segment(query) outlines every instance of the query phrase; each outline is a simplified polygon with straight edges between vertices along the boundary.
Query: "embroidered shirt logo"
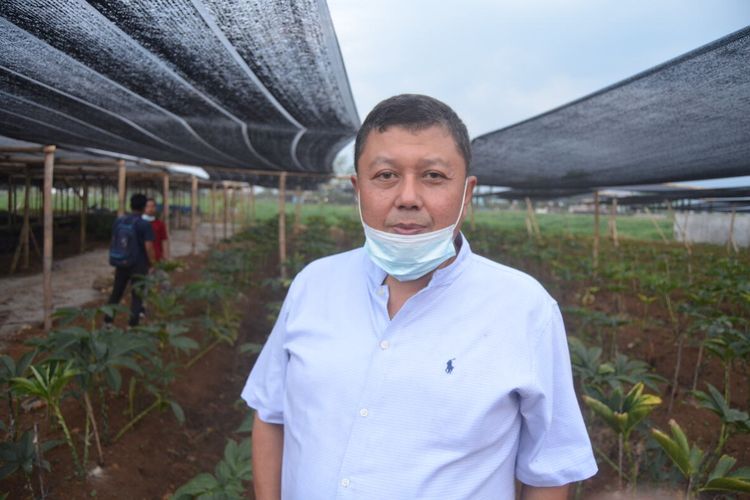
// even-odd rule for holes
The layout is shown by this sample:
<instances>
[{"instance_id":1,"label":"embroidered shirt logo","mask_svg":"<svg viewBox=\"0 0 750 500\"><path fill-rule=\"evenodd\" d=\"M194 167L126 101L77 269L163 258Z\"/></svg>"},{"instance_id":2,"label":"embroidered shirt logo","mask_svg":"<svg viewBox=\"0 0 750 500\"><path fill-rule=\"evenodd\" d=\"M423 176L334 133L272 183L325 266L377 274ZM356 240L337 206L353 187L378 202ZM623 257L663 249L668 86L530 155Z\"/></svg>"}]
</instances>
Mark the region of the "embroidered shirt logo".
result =
<instances>
[{"instance_id":1,"label":"embroidered shirt logo","mask_svg":"<svg viewBox=\"0 0 750 500\"><path fill-rule=\"evenodd\" d=\"M445 371L447 374L451 374L454 369L453 362L456 358L453 358L447 361Z\"/></svg>"}]
</instances>

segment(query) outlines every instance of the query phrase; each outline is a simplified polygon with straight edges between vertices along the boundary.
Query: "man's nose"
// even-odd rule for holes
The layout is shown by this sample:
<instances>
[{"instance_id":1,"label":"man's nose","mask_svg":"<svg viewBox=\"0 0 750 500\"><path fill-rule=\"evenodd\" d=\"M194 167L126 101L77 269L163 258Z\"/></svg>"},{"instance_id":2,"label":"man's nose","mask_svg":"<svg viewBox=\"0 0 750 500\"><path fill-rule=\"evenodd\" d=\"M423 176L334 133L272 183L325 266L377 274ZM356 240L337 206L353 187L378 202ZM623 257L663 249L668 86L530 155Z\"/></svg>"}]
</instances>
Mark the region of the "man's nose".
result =
<instances>
[{"instance_id":1,"label":"man's nose","mask_svg":"<svg viewBox=\"0 0 750 500\"><path fill-rule=\"evenodd\" d=\"M399 188L399 192L396 202L398 209L418 210L422 205L421 197L419 191L418 181L412 176L405 176L401 182Z\"/></svg>"}]
</instances>

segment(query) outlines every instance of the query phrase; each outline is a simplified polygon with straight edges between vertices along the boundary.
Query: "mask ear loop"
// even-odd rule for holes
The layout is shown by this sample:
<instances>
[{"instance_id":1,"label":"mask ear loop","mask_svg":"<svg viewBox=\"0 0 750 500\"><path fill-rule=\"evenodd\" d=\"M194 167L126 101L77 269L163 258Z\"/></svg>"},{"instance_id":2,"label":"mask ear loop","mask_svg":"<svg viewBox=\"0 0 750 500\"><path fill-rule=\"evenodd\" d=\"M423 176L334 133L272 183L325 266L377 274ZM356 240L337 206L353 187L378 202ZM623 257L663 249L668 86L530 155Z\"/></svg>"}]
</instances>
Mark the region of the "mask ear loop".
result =
<instances>
[{"instance_id":1,"label":"mask ear loop","mask_svg":"<svg viewBox=\"0 0 750 500\"><path fill-rule=\"evenodd\" d=\"M460 221L464 211L464 205L466 197L467 190L468 184L468 176L467 176L464 187L462 200L458 217L455 223L454 222L454 226L457 226Z\"/></svg>"}]
</instances>

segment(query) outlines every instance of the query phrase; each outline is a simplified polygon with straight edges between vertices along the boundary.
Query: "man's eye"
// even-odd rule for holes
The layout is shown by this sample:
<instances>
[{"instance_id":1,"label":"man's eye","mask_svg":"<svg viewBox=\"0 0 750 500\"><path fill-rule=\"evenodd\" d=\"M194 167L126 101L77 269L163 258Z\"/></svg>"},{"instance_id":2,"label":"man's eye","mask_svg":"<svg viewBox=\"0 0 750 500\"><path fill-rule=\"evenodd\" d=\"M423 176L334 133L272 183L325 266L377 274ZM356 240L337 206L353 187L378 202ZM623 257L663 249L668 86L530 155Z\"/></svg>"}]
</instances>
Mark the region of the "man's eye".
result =
<instances>
[{"instance_id":1,"label":"man's eye","mask_svg":"<svg viewBox=\"0 0 750 500\"><path fill-rule=\"evenodd\" d=\"M395 175L391 172L383 172L379 174L378 173L378 178L382 179L383 180L389 180L393 178L394 176Z\"/></svg>"},{"instance_id":2,"label":"man's eye","mask_svg":"<svg viewBox=\"0 0 750 500\"><path fill-rule=\"evenodd\" d=\"M429 172L425 174L429 179L434 180L442 179L446 177L442 173L438 172Z\"/></svg>"}]
</instances>

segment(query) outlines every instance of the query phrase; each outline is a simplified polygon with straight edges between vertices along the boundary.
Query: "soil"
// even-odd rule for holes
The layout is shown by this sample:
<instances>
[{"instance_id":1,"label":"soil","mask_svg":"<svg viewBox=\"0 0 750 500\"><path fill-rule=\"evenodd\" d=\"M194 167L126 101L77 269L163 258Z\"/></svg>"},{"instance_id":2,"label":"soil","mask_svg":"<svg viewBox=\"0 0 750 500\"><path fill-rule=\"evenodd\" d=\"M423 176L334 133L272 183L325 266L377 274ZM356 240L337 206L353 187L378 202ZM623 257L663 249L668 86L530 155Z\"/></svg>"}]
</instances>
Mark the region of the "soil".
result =
<instances>
[{"instance_id":1,"label":"soil","mask_svg":"<svg viewBox=\"0 0 750 500\"><path fill-rule=\"evenodd\" d=\"M104 445L104 467L97 467L95 447L91 447L88 476L84 481L75 477L69 449L63 443L44 456L50 462L53 473L43 476L49 500L96 498L132 500L168 498L177 488L201 472L212 471L222 456L227 438L240 439L247 436L233 434L248 412L244 403L235 404L254 360L254 355L237 356L236 348L221 343L187 370L182 369L172 388L174 399L179 402L185 412L185 424L180 426L170 410L151 413L118 441ZM237 306L244 313L238 343L264 341L268 331L262 299L251 289ZM179 259L187 265L183 272L173 274L173 283L179 286L198 280L205 260L204 255ZM75 439L80 441L83 431L84 413L79 402L71 398L62 407ZM110 435L114 434L128 421L126 397L110 398ZM16 357L27 348L22 344L25 340L44 335L39 327L33 327L12 339L7 352ZM1 483L0 491L10 491L10 498L30 498L19 474ZM36 409L22 418L38 421L43 441L50 430L44 409ZM151 404L152 398L143 390L136 399L136 413ZM87 305L99 305L100 300ZM122 385L127 388L127 378Z\"/></svg>"},{"instance_id":2,"label":"soil","mask_svg":"<svg viewBox=\"0 0 750 500\"><path fill-rule=\"evenodd\" d=\"M241 439L234 432L246 414L244 404L236 404L245 379L254 361L254 355L238 356L235 349L221 344L179 377L173 387L175 398L185 410L186 422L181 427L169 411L150 414L121 440L104 446L104 466L91 472L85 481L74 478L69 451L63 444L45 456L51 463L53 472L44 477L49 499L105 498L110 499L163 499L200 472L212 471L222 455L227 438ZM669 418L676 419L692 441L696 441L705 451L713 448L719 426L718 418L709 412L698 408L688 396L698 348L687 344L680 374L680 386L672 415L666 414L670 385L665 385L661 390L665 403L650 416L649 424L666 431ZM667 327L667 318L654 306L653 319L644 330L634 322L622 329L617 339L618 350L632 358L647 360L659 374L671 379L676 359L675 339ZM269 300L267 288L250 288L238 307L244 312L239 342L263 342L270 328L264 307ZM579 498L617 498L617 474L600 459L600 472L578 488ZM562 306L579 306L584 283L574 287L557 285L549 270L519 261L512 263L528 270L546 284ZM666 490L651 493L640 498L678 498L663 465L655 463L643 472L644 482ZM597 448L611 459L616 460L616 440L612 433L596 420L586 415L592 440ZM733 437L724 450L739 460L737 466L750 466L750 435ZM198 279L206 257L183 257L188 269L173 276L178 286ZM734 406L746 408L748 396L748 375L735 370L732 374ZM126 422L127 397L112 399L110 428L115 432ZM78 437L82 432L83 414L77 401L71 398L63 411ZM722 386L722 367L713 359L707 357L700 381ZM38 327L32 327L9 339L8 351L15 356L24 349L23 341L43 334ZM593 305L595 309L612 314L619 311L614 293L599 292ZM10 498L27 498L21 476L0 483L0 491L10 491ZM634 318L643 313L639 301L626 299L621 305ZM45 423L44 410L38 410L24 417ZM150 398L141 393L136 404L139 409L148 406ZM569 331L576 331L576 318L565 317ZM95 463L95 451L92 446L90 465ZM268 265L264 272L270 275L275 267ZM259 282L266 276L258 275L253 279ZM44 424L41 430L43 437L48 428ZM102 303L101 296L93 304Z\"/></svg>"}]
</instances>

